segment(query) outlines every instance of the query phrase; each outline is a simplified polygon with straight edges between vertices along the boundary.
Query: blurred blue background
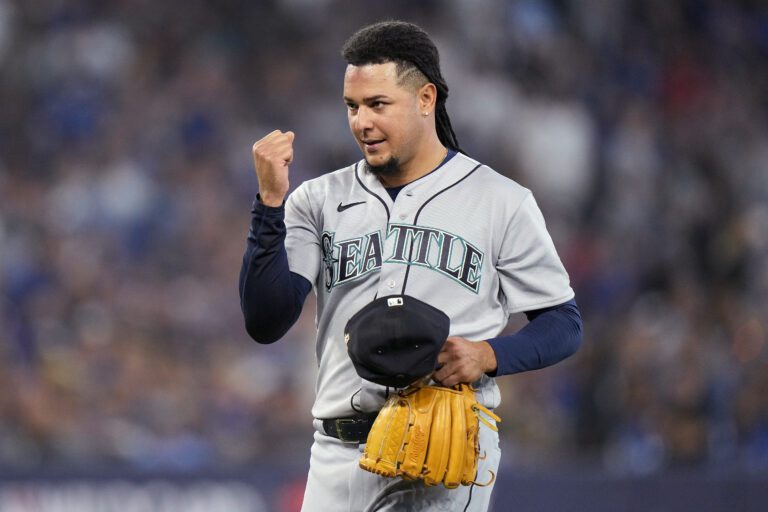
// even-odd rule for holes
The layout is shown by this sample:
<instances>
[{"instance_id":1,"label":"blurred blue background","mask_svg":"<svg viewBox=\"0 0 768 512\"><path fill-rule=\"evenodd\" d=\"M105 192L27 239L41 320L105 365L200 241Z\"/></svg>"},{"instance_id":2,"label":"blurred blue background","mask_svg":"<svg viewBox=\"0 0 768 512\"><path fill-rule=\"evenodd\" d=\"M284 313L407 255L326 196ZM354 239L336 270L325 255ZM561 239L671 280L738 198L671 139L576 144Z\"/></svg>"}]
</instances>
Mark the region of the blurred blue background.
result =
<instances>
[{"instance_id":1,"label":"blurred blue background","mask_svg":"<svg viewBox=\"0 0 768 512\"><path fill-rule=\"evenodd\" d=\"M579 353L556 368L500 378L503 458L495 511L514 508L498 501L517 495L515 510L602 510L594 489L613 489L611 510L631 510L638 496L671 496L702 482L709 493L696 507L661 499L654 510L757 510L757 490L768 488L768 8L758 0L465 0L393 2L322 0L0 0L0 510L48 510L11 503L25 485L107 474L131 479L203 477L270 482L264 510L294 510L308 463L315 364L313 299L287 338L272 346L256 346L244 332L236 285L256 182L251 156L251 143L275 128L297 133L291 186L360 158L348 130L341 92L344 63L338 52L345 39L364 23L395 17L422 24L437 42L451 93L447 106L461 145L468 153L534 191L570 277L585 321L585 340ZM573 491L554 503L552 491L565 488ZM517 330L525 320L513 316L508 330ZM241 510L263 510L255 501Z\"/></svg>"}]
</instances>

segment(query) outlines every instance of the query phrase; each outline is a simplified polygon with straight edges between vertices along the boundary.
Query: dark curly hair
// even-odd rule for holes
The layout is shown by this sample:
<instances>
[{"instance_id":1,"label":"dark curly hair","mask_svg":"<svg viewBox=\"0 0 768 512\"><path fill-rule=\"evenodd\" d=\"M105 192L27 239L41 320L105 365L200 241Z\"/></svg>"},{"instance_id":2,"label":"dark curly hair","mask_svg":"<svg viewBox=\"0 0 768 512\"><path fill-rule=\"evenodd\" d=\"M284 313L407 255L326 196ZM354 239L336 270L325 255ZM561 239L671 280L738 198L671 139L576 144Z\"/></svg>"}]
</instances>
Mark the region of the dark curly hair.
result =
<instances>
[{"instance_id":1,"label":"dark curly hair","mask_svg":"<svg viewBox=\"0 0 768 512\"><path fill-rule=\"evenodd\" d=\"M425 31L420 27L412 23L400 21L383 21L365 27L359 30L348 39L342 49L342 55L348 64L356 66L394 62L401 84L407 81L421 85L428 82L433 83L437 89L436 118L436 127L438 138L444 146L457 151L461 151L445 107L449 89L441 73L438 50Z\"/></svg>"}]
</instances>

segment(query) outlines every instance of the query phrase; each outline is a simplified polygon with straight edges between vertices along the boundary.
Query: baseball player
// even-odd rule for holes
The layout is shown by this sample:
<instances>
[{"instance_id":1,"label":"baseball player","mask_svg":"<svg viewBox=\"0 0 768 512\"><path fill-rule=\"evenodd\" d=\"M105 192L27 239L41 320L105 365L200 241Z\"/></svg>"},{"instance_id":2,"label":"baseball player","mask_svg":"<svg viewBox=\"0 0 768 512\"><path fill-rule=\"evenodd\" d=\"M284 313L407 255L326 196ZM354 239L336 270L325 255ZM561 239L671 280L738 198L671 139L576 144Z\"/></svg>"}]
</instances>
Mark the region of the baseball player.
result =
<instances>
[{"instance_id":1,"label":"baseball player","mask_svg":"<svg viewBox=\"0 0 768 512\"><path fill-rule=\"evenodd\" d=\"M479 435L481 456L476 481L488 481L488 486L426 487L423 482L383 477L357 467L373 420L392 389L363 380L354 369L345 346L344 327L351 316L376 298L405 293L444 311L450 317L450 335L438 356L439 367L432 378L442 385L473 383L479 403L491 410L501 403L494 377L546 367L574 354L581 341L582 323L567 276L530 191L461 152L446 110L448 88L441 74L437 49L423 29L407 22L387 21L362 28L347 41L342 52L347 64L342 90L351 133L363 153L360 161L303 183L285 199L289 189L289 167L293 159L294 132L273 131L252 146L259 190L254 206L240 278L241 305L249 335L262 344L279 340L297 319L310 289L317 295L317 354L319 369L313 413L315 431L303 511L442 510L487 511L500 458L498 434L481 422ZM514 335L499 337L511 313L525 312L530 322Z\"/></svg>"}]
</instances>

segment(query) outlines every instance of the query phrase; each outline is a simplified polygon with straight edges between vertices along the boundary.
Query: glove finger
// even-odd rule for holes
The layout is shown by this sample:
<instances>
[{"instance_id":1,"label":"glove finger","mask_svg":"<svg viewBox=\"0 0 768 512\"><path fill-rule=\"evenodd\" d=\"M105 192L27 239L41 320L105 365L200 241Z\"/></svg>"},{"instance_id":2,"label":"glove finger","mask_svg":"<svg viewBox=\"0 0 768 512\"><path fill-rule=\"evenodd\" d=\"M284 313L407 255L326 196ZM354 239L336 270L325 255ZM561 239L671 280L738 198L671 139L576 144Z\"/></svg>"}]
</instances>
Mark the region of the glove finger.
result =
<instances>
[{"instance_id":1,"label":"glove finger","mask_svg":"<svg viewBox=\"0 0 768 512\"><path fill-rule=\"evenodd\" d=\"M383 476L392 477L397 476L397 469L398 455L406 437L409 418L410 408L404 398L395 395L389 398L379 413L369 433L363 454L358 465L363 469Z\"/></svg>"},{"instance_id":2,"label":"glove finger","mask_svg":"<svg viewBox=\"0 0 768 512\"><path fill-rule=\"evenodd\" d=\"M467 445L467 423L465 417L465 408L463 395L450 393L446 396L450 403L451 415L450 450L444 482L445 488L455 488L459 486L463 477L463 469L466 457L465 452L468 450L474 450L474 446Z\"/></svg>"},{"instance_id":3,"label":"glove finger","mask_svg":"<svg viewBox=\"0 0 768 512\"><path fill-rule=\"evenodd\" d=\"M437 392L429 441L425 467L424 480L425 484L430 485L436 485L442 483L446 470L450 448L450 443L451 414L448 398L450 390L445 391L438 388L434 388Z\"/></svg>"},{"instance_id":4,"label":"glove finger","mask_svg":"<svg viewBox=\"0 0 768 512\"><path fill-rule=\"evenodd\" d=\"M424 471L424 465L428 446L431 440L432 423L435 405L439 392L433 388L427 387L418 389L415 393L407 395L412 411L410 418L410 430L406 445L404 448L401 463L399 467L398 474L408 479L419 479Z\"/></svg>"},{"instance_id":5,"label":"glove finger","mask_svg":"<svg viewBox=\"0 0 768 512\"><path fill-rule=\"evenodd\" d=\"M474 393L469 386L462 388L462 395L465 414L465 427L467 431L466 447L464 451L465 458L461 483L466 486L474 483L476 476L479 451L479 442L478 437L479 423L476 408L476 398Z\"/></svg>"}]
</instances>

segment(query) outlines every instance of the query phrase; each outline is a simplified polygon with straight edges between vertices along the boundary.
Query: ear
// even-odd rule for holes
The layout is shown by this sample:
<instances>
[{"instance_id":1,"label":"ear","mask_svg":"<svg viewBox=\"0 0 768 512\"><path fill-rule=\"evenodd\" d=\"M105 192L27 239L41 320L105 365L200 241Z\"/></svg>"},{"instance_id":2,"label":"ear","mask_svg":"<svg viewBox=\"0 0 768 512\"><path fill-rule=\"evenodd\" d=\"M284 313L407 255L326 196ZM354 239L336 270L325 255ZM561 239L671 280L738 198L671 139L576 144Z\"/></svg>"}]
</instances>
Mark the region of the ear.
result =
<instances>
[{"instance_id":1,"label":"ear","mask_svg":"<svg viewBox=\"0 0 768 512\"><path fill-rule=\"evenodd\" d=\"M418 90L418 96L419 108L421 112L430 114L434 112L437 99L437 93L436 86L432 83L427 83Z\"/></svg>"}]
</instances>

